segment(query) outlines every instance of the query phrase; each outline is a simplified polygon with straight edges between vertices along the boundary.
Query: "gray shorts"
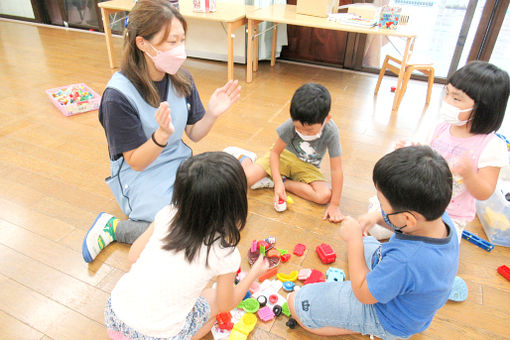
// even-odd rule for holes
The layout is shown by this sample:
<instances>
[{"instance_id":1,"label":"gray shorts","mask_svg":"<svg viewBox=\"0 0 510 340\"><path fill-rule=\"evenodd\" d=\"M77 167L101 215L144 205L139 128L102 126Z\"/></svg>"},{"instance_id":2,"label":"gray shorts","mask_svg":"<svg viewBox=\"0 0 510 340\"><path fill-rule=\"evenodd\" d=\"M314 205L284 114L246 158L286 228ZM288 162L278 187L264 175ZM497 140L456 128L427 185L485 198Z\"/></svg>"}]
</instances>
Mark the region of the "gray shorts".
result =
<instances>
[{"instance_id":1,"label":"gray shorts","mask_svg":"<svg viewBox=\"0 0 510 340\"><path fill-rule=\"evenodd\" d=\"M296 294L294 301L294 308L298 318L306 327L311 328L333 327L351 330L366 335L373 335L383 339L387 339L391 340L399 338L385 331L379 321L374 305L364 304L360 302L353 293L350 280L343 282L336 282L309 284L302 287ZM380 261L380 243L374 237L370 236L363 239L364 245L365 259L370 270Z\"/></svg>"}]
</instances>

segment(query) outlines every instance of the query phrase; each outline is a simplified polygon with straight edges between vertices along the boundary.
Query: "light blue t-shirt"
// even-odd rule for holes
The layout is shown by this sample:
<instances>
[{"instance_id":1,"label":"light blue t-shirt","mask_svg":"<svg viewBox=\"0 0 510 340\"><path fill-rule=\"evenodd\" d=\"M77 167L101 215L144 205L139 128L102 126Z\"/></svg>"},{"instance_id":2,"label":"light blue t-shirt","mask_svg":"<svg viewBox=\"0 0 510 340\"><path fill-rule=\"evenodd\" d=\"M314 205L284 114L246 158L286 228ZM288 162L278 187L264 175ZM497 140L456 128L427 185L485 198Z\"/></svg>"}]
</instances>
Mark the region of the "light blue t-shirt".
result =
<instances>
[{"instance_id":1,"label":"light blue t-shirt","mask_svg":"<svg viewBox=\"0 0 510 340\"><path fill-rule=\"evenodd\" d=\"M414 236L396 232L387 243L382 244L380 261L366 277L368 288L374 298L379 302L374 304L380 323L387 332L397 336L407 337L425 330L429 325L435 314L447 301L458 269L459 245L455 228L449 216L445 213L442 218L448 230L448 237L441 239Z\"/></svg>"}]
</instances>

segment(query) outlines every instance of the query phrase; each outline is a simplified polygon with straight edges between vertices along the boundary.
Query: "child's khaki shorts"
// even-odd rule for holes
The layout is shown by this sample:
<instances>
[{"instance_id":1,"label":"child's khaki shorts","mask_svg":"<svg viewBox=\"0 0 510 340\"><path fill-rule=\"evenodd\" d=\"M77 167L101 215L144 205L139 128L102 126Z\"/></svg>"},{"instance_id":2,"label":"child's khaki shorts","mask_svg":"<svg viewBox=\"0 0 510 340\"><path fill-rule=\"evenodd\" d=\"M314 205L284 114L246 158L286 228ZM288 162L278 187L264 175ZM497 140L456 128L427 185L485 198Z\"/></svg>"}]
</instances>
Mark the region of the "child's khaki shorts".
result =
<instances>
[{"instance_id":1,"label":"child's khaki shorts","mask_svg":"<svg viewBox=\"0 0 510 340\"><path fill-rule=\"evenodd\" d=\"M295 181L303 182L308 184L317 181L322 181L326 182L326 179L319 168L309 163L302 161L294 154L286 149L284 149L280 156L280 171L281 175ZM267 174L271 177L270 160L270 152L267 152L263 157L258 159L256 163L263 167Z\"/></svg>"}]
</instances>

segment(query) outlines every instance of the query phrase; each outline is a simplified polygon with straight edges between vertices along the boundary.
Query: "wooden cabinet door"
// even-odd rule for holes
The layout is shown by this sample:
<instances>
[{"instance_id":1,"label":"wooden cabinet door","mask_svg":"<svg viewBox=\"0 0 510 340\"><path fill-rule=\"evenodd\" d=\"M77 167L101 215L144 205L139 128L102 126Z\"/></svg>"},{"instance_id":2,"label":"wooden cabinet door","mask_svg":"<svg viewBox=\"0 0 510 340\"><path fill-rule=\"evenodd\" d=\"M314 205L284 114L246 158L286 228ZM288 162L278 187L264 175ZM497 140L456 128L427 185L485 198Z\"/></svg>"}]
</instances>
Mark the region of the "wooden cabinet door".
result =
<instances>
[{"instance_id":1,"label":"wooden cabinet door","mask_svg":"<svg viewBox=\"0 0 510 340\"><path fill-rule=\"evenodd\" d=\"M338 65L343 66L345 58L347 42L347 32L319 29L299 26L287 25L288 46L283 46L280 57L285 59L323 63ZM340 0L340 5L352 4L352 0ZM288 4L296 5L297 0L287 0Z\"/></svg>"}]
</instances>

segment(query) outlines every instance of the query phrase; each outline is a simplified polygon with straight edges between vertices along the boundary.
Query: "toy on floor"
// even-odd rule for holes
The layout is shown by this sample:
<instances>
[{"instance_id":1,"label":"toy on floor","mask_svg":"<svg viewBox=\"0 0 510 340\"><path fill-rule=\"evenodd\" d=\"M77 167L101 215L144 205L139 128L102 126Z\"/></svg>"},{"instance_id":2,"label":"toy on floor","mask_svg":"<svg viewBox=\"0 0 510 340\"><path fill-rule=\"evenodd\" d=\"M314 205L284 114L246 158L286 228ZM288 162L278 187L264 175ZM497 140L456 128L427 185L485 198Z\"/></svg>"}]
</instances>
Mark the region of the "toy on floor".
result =
<instances>
[{"instance_id":1,"label":"toy on floor","mask_svg":"<svg viewBox=\"0 0 510 340\"><path fill-rule=\"evenodd\" d=\"M254 328L257 322L257 317L251 313L247 313L242 316L241 320L234 325L231 333L228 339L231 340L246 340L249 334Z\"/></svg>"},{"instance_id":2,"label":"toy on floor","mask_svg":"<svg viewBox=\"0 0 510 340\"><path fill-rule=\"evenodd\" d=\"M297 245L296 243L293 253L298 256L302 256L303 255L305 250L306 250L306 246L304 244L298 243Z\"/></svg>"},{"instance_id":3,"label":"toy on floor","mask_svg":"<svg viewBox=\"0 0 510 340\"><path fill-rule=\"evenodd\" d=\"M286 327L287 325L290 329L294 329L297 325L297 321L294 318L290 317L288 321L286 323Z\"/></svg>"},{"instance_id":4,"label":"toy on floor","mask_svg":"<svg viewBox=\"0 0 510 340\"><path fill-rule=\"evenodd\" d=\"M68 116L98 109L100 103L101 97L95 92L83 83L80 83L67 86L45 90L53 104L66 116Z\"/></svg>"},{"instance_id":5,"label":"toy on floor","mask_svg":"<svg viewBox=\"0 0 510 340\"><path fill-rule=\"evenodd\" d=\"M298 271L293 271L289 274L279 273L277 275L277 279L283 282L288 281L296 281L298 277Z\"/></svg>"},{"instance_id":6,"label":"toy on floor","mask_svg":"<svg viewBox=\"0 0 510 340\"><path fill-rule=\"evenodd\" d=\"M280 199L276 202L274 202L274 209L278 212L282 212L286 210L287 208L287 203L292 204L294 203L293 199L289 196L287 196L287 200Z\"/></svg>"},{"instance_id":7,"label":"toy on floor","mask_svg":"<svg viewBox=\"0 0 510 340\"><path fill-rule=\"evenodd\" d=\"M468 231L464 230L462 233L462 237L472 243L489 252L493 249L494 249L494 245L491 243Z\"/></svg>"},{"instance_id":8,"label":"toy on floor","mask_svg":"<svg viewBox=\"0 0 510 340\"><path fill-rule=\"evenodd\" d=\"M312 269L310 276L304 281L305 286L307 284L322 282L325 282L324 274L318 270Z\"/></svg>"},{"instance_id":9,"label":"toy on floor","mask_svg":"<svg viewBox=\"0 0 510 340\"><path fill-rule=\"evenodd\" d=\"M269 266L270 270L277 267L280 263L281 260L279 254L281 253L276 249L274 248L274 244L269 243L264 240L260 241L253 240L250 248L248 252L248 261L250 265L253 265L260 255L265 256L269 262ZM277 274L275 272L273 275Z\"/></svg>"},{"instance_id":10,"label":"toy on floor","mask_svg":"<svg viewBox=\"0 0 510 340\"><path fill-rule=\"evenodd\" d=\"M316 252L321 260L324 264L328 264L334 262L336 259L336 254L331 246L327 244L323 243L322 244L316 247Z\"/></svg>"},{"instance_id":11,"label":"toy on floor","mask_svg":"<svg viewBox=\"0 0 510 340\"><path fill-rule=\"evenodd\" d=\"M221 329L226 330L232 330L234 324L231 322L232 316L230 312L223 312L225 313L220 313L216 315L216 319L218 323L218 327Z\"/></svg>"},{"instance_id":12,"label":"toy on floor","mask_svg":"<svg viewBox=\"0 0 510 340\"><path fill-rule=\"evenodd\" d=\"M464 280L460 277L456 276L454 280L454 283L448 299L452 301L460 302L466 300L468 296L468 288Z\"/></svg>"},{"instance_id":13,"label":"toy on floor","mask_svg":"<svg viewBox=\"0 0 510 340\"><path fill-rule=\"evenodd\" d=\"M510 281L510 268L509 268L505 265L503 265L499 267L498 268L497 270L499 274L500 274L508 280Z\"/></svg>"},{"instance_id":14,"label":"toy on floor","mask_svg":"<svg viewBox=\"0 0 510 340\"><path fill-rule=\"evenodd\" d=\"M326 281L327 282L343 282L345 279L346 278L345 273L342 269L335 268L333 267L329 267L326 273L327 278Z\"/></svg>"}]
</instances>

